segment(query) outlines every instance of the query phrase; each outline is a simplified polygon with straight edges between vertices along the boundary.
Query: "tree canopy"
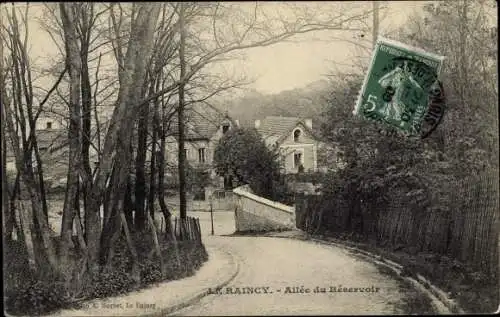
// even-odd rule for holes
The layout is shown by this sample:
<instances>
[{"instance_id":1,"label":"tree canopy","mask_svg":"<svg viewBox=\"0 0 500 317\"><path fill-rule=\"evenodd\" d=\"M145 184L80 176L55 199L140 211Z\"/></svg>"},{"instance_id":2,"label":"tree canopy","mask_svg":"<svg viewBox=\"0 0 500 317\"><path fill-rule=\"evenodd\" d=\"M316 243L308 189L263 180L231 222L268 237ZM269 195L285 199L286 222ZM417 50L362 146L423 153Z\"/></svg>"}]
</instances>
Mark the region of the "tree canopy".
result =
<instances>
[{"instance_id":1,"label":"tree canopy","mask_svg":"<svg viewBox=\"0 0 500 317\"><path fill-rule=\"evenodd\" d=\"M279 172L278 154L268 148L258 132L254 129L244 128L230 130L221 138L216 148L214 155L214 160L216 172L220 175L233 177L236 181L237 185L248 184L255 193L269 198L273 196L274 192L274 187L273 183L278 180Z\"/></svg>"}]
</instances>

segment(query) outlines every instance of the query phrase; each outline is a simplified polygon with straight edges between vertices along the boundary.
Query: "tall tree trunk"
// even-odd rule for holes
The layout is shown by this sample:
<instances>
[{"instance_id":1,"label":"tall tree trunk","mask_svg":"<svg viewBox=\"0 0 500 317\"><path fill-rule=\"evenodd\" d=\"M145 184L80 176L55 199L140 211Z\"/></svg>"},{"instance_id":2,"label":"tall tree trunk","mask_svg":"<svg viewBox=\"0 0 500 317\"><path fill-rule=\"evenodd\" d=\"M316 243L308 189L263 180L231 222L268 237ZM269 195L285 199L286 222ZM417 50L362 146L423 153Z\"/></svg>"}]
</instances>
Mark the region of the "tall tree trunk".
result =
<instances>
[{"instance_id":1,"label":"tall tree trunk","mask_svg":"<svg viewBox=\"0 0 500 317\"><path fill-rule=\"evenodd\" d=\"M2 221L3 227L3 241L11 240L12 230L12 226L10 226L11 222L9 208L8 182L7 175L7 144L5 134L5 125L6 124L1 124L1 137L1 154L2 186L2 218L5 221ZM3 44L3 36L0 40L0 68L3 72L4 67L3 62ZM3 107L0 110L0 119L2 123L4 123L4 112ZM3 87L3 74L0 82ZM2 103L5 102L2 98Z\"/></svg>"},{"instance_id":2,"label":"tall tree trunk","mask_svg":"<svg viewBox=\"0 0 500 317\"><path fill-rule=\"evenodd\" d=\"M20 217L20 226L22 229L25 244L28 255L28 264L31 270L36 271L36 264L34 247L32 231L33 231L33 219L32 212L30 208L25 208L22 201L18 201L18 209Z\"/></svg>"},{"instance_id":3,"label":"tall tree trunk","mask_svg":"<svg viewBox=\"0 0 500 317\"><path fill-rule=\"evenodd\" d=\"M135 114L138 109L138 98L141 94L140 90L144 83L145 77L146 62L151 54L152 39L159 13L160 5L156 3L141 3L137 5L138 11L134 18L123 70L120 72L121 80L118 99L105 139L100 167L96 174L91 194L88 212L89 217L86 221L87 244L89 251L89 265L92 271L96 270L100 253L104 253L108 251L100 252L99 239L98 233L99 229L96 225L97 214L103 198L103 191L112 168L118 168L117 179L111 185L116 193L120 188L123 194L126 177L125 173L129 173L130 159L130 152L128 148L131 137L131 127L135 121Z\"/></svg>"},{"instance_id":4,"label":"tall tree trunk","mask_svg":"<svg viewBox=\"0 0 500 317\"><path fill-rule=\"evenodd\" d=\"M146 221L145 209L146 189L145 168L147 148L148 121L149 117L149 104L142 106L139 113L138 132L138 141L136 158L135 163L135 172L136 176L135 191L135 220L136 230L140 231L144 229Z\"/></svg>"},{"instance_id":5,"label":"tall tree trunk","mask_svg":"<svg viewBox=\"0 0 500 317\"><path fill-rule=\"evenodd\" d=\"M132 199L132 182L130 174L129 174L127 178L126 185L125 200L124 209L125 219L126 217L128 227L132 230L133 230L134 226L134 216L133 218L134 203Z\"/></svg>"},{"instance_id":6,"label":"tall tree trunk","mask_svg":"<svg viewBox=\"0 0 500 317\"><path fill-rule=\"evenodd\" d=\"M157 169L158 173L158 183L157 196L162 214L163 214L166 225L165 230L166 237L171 237L172 232L171 218L171 214L169 210L165 201L165 157L166 135L166 128L167 122L166 117L166 103L163 97L161 101L162 109L161 122L157 122L158 126L154 129L160 130L160 146L159 150L156 154L157 156L156 160L158 167ZM164 87L164 80L162 80L162 90Z\"/></svg>"},{"instance_id":7,"label":"tall tree trunk","mask_svg":"<svg viewBox=\"0 0 500 317\"><path fill-rule=\"evenodd\" d=\"M150 215L154 221L155 216L154 215L155 211L154 206L155 195L157 190L156 185L156 151L156 147L159 125L159 115L158 111L159 105L159 100L158 98L154 100L153 125L152 138L152 142L150 172L150 182L148 199L149 209ZM160 87L161 82L159 77L157 77L156 82L151 85L155 87L156 92Z\"/></svg>"},{"instance_id":8,"label":"tall tree trunk","mask_svg":"<svg viewBox=\"0 0 500 317\"><path fill-rule=\"evenodd\" d=\"M19 227L15 227L17 226L16 209L16 200L19 199L20 191L20 173L18 169L16 179L12 193L9 198L10 206L10 216L13 221L11 224L12 226L17 228L17 229L16 233L19 234ZM7 232L9 232L10 228L8 226L7 228Z\"/></svg>"},{"instance_id":9,"label":"tall tree trunk","mask_svg":"<svg viewBox=\"0 0 500 317\"><path fill-rule=\"evenodd\" d=\"M156 153L157 131L153 129L152 134L153 134L152 139L152 145L150 163L150 182L148 195L149 213L154 220L154 216L155 210L154 203L155 195L157 190L156 185L156 157L155 153Z\"/></svg>"},{"instance_id":10,"label":"tall tree trunk","mask_svg":"<svg viewBox=\"0 0 500 317\"><path fill-rule=\"evenodd\" d=\"M76 28L77 20L75 16L78 4L66 4L60 3L60 10L66 46L66 62L70 77L70 87L69 114L70 118L68 134L69 144L69 157L67 179L67 185L63 210L61 233L61 247L60 252L62 261L61 265L66 265L68 258L68 250L73 246L72 239L73 220L75 211L74 204L77 197L79 174L79 170L81 167L81 143L80 139L81 123L80 87L81 81L82 67L80 51L78 47L78 40Z\"/></svg>"},{"instance_id":11,"label":"tall tree trunk","mask_svg":"<svg viewBox=\"0 0 500 317\"><path fill-rule=\"evenodd\" d=\"M459 48L460 56L459 58L460 62L459 69L460 77L459 90L462 106L466 109L468 108L467 99L468 78L467 71L467 37L468 29L467 31L468 23L467 11L468 7L468 1L464 0L459 6L460 28L459 42L460 47Z\"/></svg>"},{"instance_id":12,"label":"tall tree trunk","mask_svg":"<svg viewBox=\"0 0 500 317\"><path fill-rule=\"evenodd\" d=\"M2 218L5 221L2 221L3 227L3 238L6 242L11 240L12 236L13 226L13 222L16 220L12 218L12 214L9 207L9 200L7 167L7 146L5 130L5 124L1 124L1 150L2 190ZM1 122L4 123L4 106L0 110ZM3 43L1 43L0 54L3 58ZM3 61L1 61L2 65L0 65L0 69L3 69Z\"/></svg>"},{"instance_id":13,"label":"tall tree trunk","mask_svg":"<svg viewBox=\"0 0 500 317\"><path fill-rule=\"evenodd\" d=\"M85 211L88 204L88 193L92 185L91 180L92 171L90 161L91 129L92 94L88 62L89 48L90 38L91 34L89 24L93 17L93 3L89 3L90 8L88 12L84 4L81 8L81 18L80 33L79 35L81 39L80 51L81 61L81 96L82 104L81 149L81 172L84 176L81 188L81 192L83 197L84 209ZM96 121L98 124L98 119L96 116Z\"/></svg>"},{"instance_id":14,"label":"tall tree trunk","mask_svg":"<svg viewBox=\"0 0 500 317\"><path fill-rule=\"evenodd\" d=\"M186 66L185 55L185 40L186 34L184 22L184 3L180 2L179 5L179 16L180 38L179 52L180 64L180 82L178 96L179 94L178 117L178 163L179 183L180 205L180 216L181 220L180 225L181 231L181 239L184 235L183 221L186 217L186 194L185 171L186 162L185 149L185 127L184 129L185 121L184 113L185 103L185 98L184 94Z\"/></svg>"},{"instance_id":15,"label":"tall tree trunk","mask_svg":"<svg viewBox=\"0 0 500 317\"><path fill-rule=\"evenodd\" d=\"M107 220L104 224L101 239L101 249L100 253L101 263L110 263L113 254L114 242L120 234L122 226L128 226L124 210L124 205L127 188L127 181L129 178L132 158L131 153L131 145L132 129L125 129L120 136L123 140L118 143L123 145L117 149L117 158L114 172L115 172L111 186L110 198L111 202L111 211ZM134 248L133 246L129 246L130 248Z\"/></svg>"}]
</instances>

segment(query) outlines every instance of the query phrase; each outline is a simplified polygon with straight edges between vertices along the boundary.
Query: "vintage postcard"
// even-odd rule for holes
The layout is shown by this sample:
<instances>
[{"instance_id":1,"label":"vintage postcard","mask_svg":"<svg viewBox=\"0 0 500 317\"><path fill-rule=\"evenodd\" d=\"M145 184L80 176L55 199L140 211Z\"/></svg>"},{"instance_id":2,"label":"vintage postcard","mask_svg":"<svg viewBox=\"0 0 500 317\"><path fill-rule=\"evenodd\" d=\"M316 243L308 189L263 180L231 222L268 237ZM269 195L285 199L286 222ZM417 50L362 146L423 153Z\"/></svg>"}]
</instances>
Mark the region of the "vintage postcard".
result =
<instances>
[{"instance_id":1,"label":"vintage postcard","mask_svg":"<svg viewBox=\"0 0 500 317\"><path fill-rule=\"evenodd\" d=\"M160 2L17 2L0 5L0 60L2 223L4 310L6 316L246 316L470 314L499 312L499 222L498 43L496 2L490 1L448 1ZM394 136L395 130L409 137Z\"/></svg>"}]
</instances>

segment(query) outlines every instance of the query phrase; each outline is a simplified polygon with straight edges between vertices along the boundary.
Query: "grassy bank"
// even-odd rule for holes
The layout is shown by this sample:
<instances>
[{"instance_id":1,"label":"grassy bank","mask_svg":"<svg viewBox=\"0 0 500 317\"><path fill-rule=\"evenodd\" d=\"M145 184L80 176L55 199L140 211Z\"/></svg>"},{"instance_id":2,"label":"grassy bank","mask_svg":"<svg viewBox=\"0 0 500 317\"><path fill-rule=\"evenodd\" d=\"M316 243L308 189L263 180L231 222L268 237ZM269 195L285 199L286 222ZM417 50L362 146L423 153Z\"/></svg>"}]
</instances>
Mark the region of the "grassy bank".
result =
<instances>
[{"instance_id":1,"label":"grassy bank","mask_svg":"<svg viewBox=\"0 0 500 317\"><path fill-rule=\"evenodd\" d=\"M94 276L84 275L78 278L75 272L81 272L83 265L82 255L71 253L72 263L66 270L71 273L72 279L65 281L60 275L49 272L34 272L29 269L26 250L23 245L16 241L9 243L4 243L4 302L7 313L14 315L35 315L46 314L59 309L70 308L79 308L85 300L115 296L144 288L157 283L180 279L194 274L208 258L204 245L195 241L183 241L177 243L177 252L172 242L166 241L163 237L159 237L166 269L164 277L162 276L158 257L153 253L151 240L146 233L136 234L135 241L138 254L139 264L140 280L135 279L130 275L132 262L124 240L118 240L115 247L115 253L111 265Z\"/></svg>"}]
</instances>

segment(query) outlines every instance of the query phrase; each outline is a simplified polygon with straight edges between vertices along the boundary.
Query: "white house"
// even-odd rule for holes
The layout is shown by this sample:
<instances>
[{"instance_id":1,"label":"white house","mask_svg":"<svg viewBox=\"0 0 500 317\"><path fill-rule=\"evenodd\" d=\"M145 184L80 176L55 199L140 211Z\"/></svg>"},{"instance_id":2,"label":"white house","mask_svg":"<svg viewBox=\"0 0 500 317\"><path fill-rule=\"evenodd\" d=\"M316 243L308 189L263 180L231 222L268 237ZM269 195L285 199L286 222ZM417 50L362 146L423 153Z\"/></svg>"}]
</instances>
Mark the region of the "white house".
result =
<instances>
[{"instance_id":1,"label":"white house","mask_svg":"<svg viewBox=\"0 0 500 317\"><path fill-rule=\"evenodd\" d=\"M306 172L312 172L317 171L317 152L319 143L312 130L312 119L302 119L294 117L269 116L263 119L255 121L255 127L262 136L266 144L271 148L278 148L281 155L282 162L285 173L297 173L301 169Z\"/></svg>"}]
</instances>

